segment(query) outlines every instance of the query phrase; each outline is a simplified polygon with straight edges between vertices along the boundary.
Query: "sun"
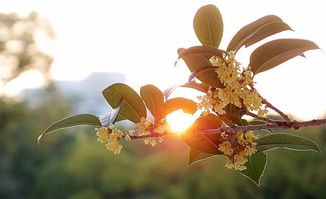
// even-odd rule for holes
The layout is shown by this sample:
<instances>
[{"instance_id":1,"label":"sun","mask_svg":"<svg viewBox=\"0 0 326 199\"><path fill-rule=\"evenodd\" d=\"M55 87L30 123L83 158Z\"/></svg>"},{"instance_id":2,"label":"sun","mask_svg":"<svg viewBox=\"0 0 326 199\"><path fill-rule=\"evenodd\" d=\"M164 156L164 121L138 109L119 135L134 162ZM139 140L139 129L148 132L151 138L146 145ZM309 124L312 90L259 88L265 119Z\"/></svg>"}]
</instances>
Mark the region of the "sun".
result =
<instances>
[{"instance_id":1,"label":"sun","mask_svg":"<svg viewBox=\"0 0 326 199\"><path fill-rule=\"evenodd\" d=\"M170 131L177 134L180 134L187 130L192 124L195 120L195 115L188 114L182 111L183 110L179 110L167 115L167 122L170 128Z\"/></svg>"}]
</instances>

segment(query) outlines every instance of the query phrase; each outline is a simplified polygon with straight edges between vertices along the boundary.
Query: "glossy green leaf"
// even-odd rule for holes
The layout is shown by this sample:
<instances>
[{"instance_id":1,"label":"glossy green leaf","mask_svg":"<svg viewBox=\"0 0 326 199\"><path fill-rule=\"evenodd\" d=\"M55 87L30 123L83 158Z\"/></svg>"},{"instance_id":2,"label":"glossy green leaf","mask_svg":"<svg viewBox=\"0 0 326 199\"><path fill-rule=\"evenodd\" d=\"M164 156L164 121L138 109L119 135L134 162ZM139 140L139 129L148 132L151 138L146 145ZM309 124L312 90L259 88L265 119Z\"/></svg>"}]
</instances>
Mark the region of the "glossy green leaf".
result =
<instances>
[{"instance_id":1,"label":"glossy green leaf","mask_svg":"<svg viewBox=\"0 0 326 199\"><path fill-rule=\"evenodd\" d=\"M171 113L181 109L182 110L186 113L193 114L197 111L197 106L195 102L189 99L179 97L177 98L173 98L166 101L163 105L163 116L165 116Z\"/></svg>"},{"instance_id":2,"label":"glossy green leaf","mask_svg":"<svg viewBox=\"0 0 326 199\"><path fill-rule=\"evenodd\" d=\"M218 47L221 41L223 33L223 22L221 14L217 7L213 5L208 5L201 7L197 12L194 18L193 24L196 35L200 42L204 45L214 47Z\"/></svg>"},{"instance_id":3,"label":"glossy green leaf","mask_svg":"<svg viewBox=\"0 0 326 199\"><path fill-rule=\"evenodd\" d=\"M218 150L218 146L223 140L223 139L220 134L201 134L196 131L208 129L215 129L220 127L220 122L213 119L209 117L199 117L194 123L187 131L181 134L181 137L186 144L191 148L197 151L209 154L220 154L222 153Z\"/></svg>"},{"instance_id":4,"label":"glossy green leaf","mask_svg":"<svg viewBox=\"0 0 326 199\"><path fill-rule=\"evenodd\" d=\"M212 67L212 65L210 61L208 59L201 55L195 54L194 54L187 56L183 57L183 59L187 65L190 71L193 72L197 71L204 68L211 67ZM217 88L221 88L224 86L223 85L219 79L217 73L216 73L214 68L210 68L202 72L196 76L197 79L209 86Z\"/></svg>"},{"instance_id":5,"label":"glossy green leaf","mask_svg":"<svg viewBox=\"0 0 326 199\"><path fill-rule=\"evenodd\" d=\"M121 98L122 96L123 100L121 107L120 114L118 120L126 119L131 121L135 123L140 122L141 118L142 117L146 118L147 113L146 110L143 100L141 98L132 88L127 85L120 83L116 83L106 88L102 93L105 98L107 101L112 107L112 108L116 108L118 105Z\"/></svg>"},{"instance_id":6,"label":"glossy green leaf","mask_svg":"<svg viewBox=\"0 0 326 199\"><path fill-rule=\"evenodd\" d=\"M160 117L158 116L162 114L162 110L164 101L164 96L160 89L159 89L153 85L146 85L140 88L140 94L146 105L149 110L155 118Z\"/></svg>"},{"instance_id":7,"label":"glossy green leaf","mask_svg":"<svg viewBox=\"0 0 326 199\"><path fill-rule=\"evenodd\" d=\"M264 151L273 149L281 147L286 148L291 150L304 151L311 151L320 152L320 150L317 144L313 141L307 138L295 135L276 133L278 134L273 134L265 136L257 140L257 144L256 148L258 152L260 151Z\"/></svg>"},{"instance_id":8,"label":"glossy green leaf","mask_svg":"<svg viewBox=\"0 0 326 199\"><path fill-rule=\"evenodd\" d=\"M267 43L259 47L251 54L250 58L250 62L249 66L250 66L254 74L258 73L263 72L283 63L284 62L294 57L301 55L305 52L309 50L318 49L319 47L314 43L312 41L299 39L277 39L279 40L274 40Z\"/></svg>"},{"instance_id":9,"label":"glossy green leaf","mask_svg":"<svg viewBox=\"0 0 326 199\"><path fill-rule=\"evenodd\" d=\"M238 31L234 36L230 42L227 48L227 51L238 51L241 47L245 45L247 47L267 37L280 32L287 30L293 30L277 16L273 15L269 15L261 18L245 26Z\"/></svg>"},{"instance_id":10,"label":"glossy green leaf","mask_svg":"<svg viewBox=\"0 0 326 199\"><path fill-rule=\"evenodd\" d=\"M45 135L58 130L69 127L81 125L88 125L101 126L101 123L97 116L95 116L91 114L78 114L80 115L76 115L69 117L63 119L54 123L47 128L38 138L38 143L40 142L41 138Z\"/></svg>"},{"instance_id":11,"label":"glossy green leaf","mask_svg":"<svg viewBox=\"0 0 326 199\"><path fill-rule=\"evenodd\" d=\"M266 154L265 154L262 152L258 152L248 157L248 162L246 162L244 166L248 167L246 168L248 169L240 171L240 173L247 177L251 180L258 186L260 185L260 180L262 176L266 166L267 160Z\"/></svg>"},{"instance_id":12,"label":"glossy green leaf","mask_svg":"<svg viewBox=\"0 0 326 199\"><path fill-rule=\"evenodd\" d=\"M216 154L209 154L203 153L201 152L190 148L188 159L188 166L189 166L194 163L204 160L215 155Z\"/></svg>"}]
</instances>

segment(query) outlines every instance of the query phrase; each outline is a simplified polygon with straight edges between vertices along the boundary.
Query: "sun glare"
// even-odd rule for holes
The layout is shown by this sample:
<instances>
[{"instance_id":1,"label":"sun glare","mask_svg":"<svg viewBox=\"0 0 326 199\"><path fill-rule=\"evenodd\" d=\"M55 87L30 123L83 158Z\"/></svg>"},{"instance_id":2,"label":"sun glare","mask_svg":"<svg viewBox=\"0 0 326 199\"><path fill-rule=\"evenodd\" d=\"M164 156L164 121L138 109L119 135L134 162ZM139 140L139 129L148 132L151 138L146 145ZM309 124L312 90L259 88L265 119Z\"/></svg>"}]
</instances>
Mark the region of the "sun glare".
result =
<instances>
[{"instance_id":1,"label":"sun glare","mask_svg":"<svg viewBox=\"0 0 326 199\"><path fill-rule=\"evenodd\" d=\"M188 114L182 111L183 110L179 110L167 115L167 121L169 125L171 132L178 134L180 134L189 128L191 125L195 120L195 115Z\"/></svg>"}]
</instances>

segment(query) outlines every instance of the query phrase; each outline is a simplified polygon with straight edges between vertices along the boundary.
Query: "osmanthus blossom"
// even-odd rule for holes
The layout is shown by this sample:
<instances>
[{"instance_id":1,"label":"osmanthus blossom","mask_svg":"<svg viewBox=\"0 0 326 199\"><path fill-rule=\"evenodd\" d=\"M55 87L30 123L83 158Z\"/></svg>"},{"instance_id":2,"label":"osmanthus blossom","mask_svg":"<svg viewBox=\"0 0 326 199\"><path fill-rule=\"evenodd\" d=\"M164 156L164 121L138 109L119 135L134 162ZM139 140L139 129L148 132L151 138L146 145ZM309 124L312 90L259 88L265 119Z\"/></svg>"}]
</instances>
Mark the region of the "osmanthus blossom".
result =
<instances>
[{"instance_id":1,"label":"osmanthus blossom","mask_svg":"<svg viewBox=\"0 0 326 199\"><path fill-rule=\"evenodd\" d=\"M130 141L131 140L131 136L142 136L149 135L153 132L161 134L165 133L169 131L169 128L167 124L160 124L156 127L154 129L154 125L153 122L146 118L142 117L140 122L136 124L136 129L134 130L129 130L128 133L125 133L112 124L111 124L107 127L96 128L98 139L98 142L102 143L106 143L106 147L110 152L111 150L114 154L118 154L121 152L122 146L119 142L120 140L124 138L125 140ZM157 137L148 137L143 139L145 144L150 144L148 145L154 146L158 143L161 143L163 140L163 136L159 136Z\"/></svg>"},{"instance_id":2,"label":"osmanthus blossom","mask_svg":"<svg viewBox=\"0 0 326 199\"><path fill-rule=\"evenodd\" d=\"M234 55L234 50L229 52L223 53L223 58L217 56L213 56L210 60L213 66L216 66L215 72L217 73L219 79L224 87L222 88L210 89L205 95L197 97L200 101L198 108L203 110L205 114L208 113L212 110L220 114L225 114L224 108L229 104L233 104L239 108L243 107L251 111L257 111L259 116L264 116L267 112L266 107L263 107L262 100L257 91L251 88L254 83L253 80L253 76L250 68L241 68L240 63L236 61Z\"/></svg>"}]
</instances>

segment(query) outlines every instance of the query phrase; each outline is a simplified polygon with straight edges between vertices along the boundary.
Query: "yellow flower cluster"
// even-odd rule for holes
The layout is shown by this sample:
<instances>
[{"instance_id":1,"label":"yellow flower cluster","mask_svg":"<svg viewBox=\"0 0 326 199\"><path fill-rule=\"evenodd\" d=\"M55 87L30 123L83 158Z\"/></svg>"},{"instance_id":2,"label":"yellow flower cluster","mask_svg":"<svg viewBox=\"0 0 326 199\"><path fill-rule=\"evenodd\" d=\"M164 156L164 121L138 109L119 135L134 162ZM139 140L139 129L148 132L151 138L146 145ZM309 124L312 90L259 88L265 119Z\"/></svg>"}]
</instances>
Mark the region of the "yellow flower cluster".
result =
<instances>
[{"instance_id":1,"label":"yellow flower cluster","mask_svg":"<svg viewBox=\"0 0 326 199\"><path fill-rule=\"evenodd\" d=\"M235 137L235 141L232 145L230 141L225 141L218 145L220 151L224 153L227 157L227 162L225 166L230 169L243 170L247 167L243 165L248 161L247 156L249 156L255 153L256 151L256 142L257 138L253 133L252 131L248 131L246 132L238 132Z\"/></svg>"},{"instance_id":2,"label":"yellow flower cluster","mask_svg":"<svg viewBox=\"0 0 326 199\"><path fill-rule=\"evenodd\" d=\"M157 133L162 133L167 132L169 131L168 126L169 125L164 124L160 124L158 127L154 128L154 125L149 119L145 118L142 117L140 122L136 124L136 131L140 137L141 136L146 135L150 135L151 133L151 131L153 131ZM163 140L163 137L149 137L144 139L144 142L146 145L149 144L152 146L154 146L159 142L160 144ZM128 133L136 133L132 131Z\"/></svg>"},{"instance_id":3,"label":"yellow flower cluster","mask_svg":"<svg viewBox=\"0 0 326 199\"><path fill-rule=\"evenodd\" d=\"M218 75L219 80L224 84L224 88L219 88L213 91L210 89L206 96L199 97L200 103L198 108L203 109L205 113L211 109L220 114L225 114L224 108L229 104L233 104L241 109L242 104L249 110L254 111L258 111L258 114L262 116L267 113L267 109L262 107L262 100L256 91L250 87L254 84L253 79L252 72L248 68L240 69L240 63L235 60L233 50L225 54L223 54L224 58L213 56L210 60L213 66L217 67L215 71Z\"/></svg>"},{"instance_id":4,"label":"yellow flower cluster","mask_svg":"<svg viewBox=\"0 0 326 199\"><path fill-rule=\"evenodd\" d=\"M106 127L102 127L94 129L97 131L98 141L101 143L106 143L106 145L105 145L108 150L113 152L115 154L119 154L121 151L122 147L123 146L119 144L119 140L123 138L124 137L124 133L113 125L114 124L110 124L108 128ZM126 140L128 136L130 138L128 135L126 138Z\"/></svg>"}]
</instances>

